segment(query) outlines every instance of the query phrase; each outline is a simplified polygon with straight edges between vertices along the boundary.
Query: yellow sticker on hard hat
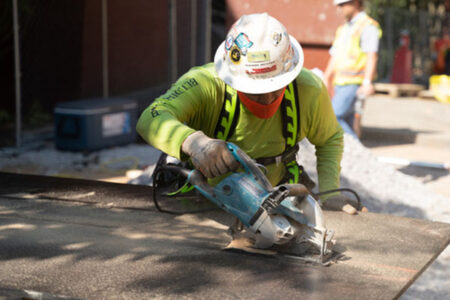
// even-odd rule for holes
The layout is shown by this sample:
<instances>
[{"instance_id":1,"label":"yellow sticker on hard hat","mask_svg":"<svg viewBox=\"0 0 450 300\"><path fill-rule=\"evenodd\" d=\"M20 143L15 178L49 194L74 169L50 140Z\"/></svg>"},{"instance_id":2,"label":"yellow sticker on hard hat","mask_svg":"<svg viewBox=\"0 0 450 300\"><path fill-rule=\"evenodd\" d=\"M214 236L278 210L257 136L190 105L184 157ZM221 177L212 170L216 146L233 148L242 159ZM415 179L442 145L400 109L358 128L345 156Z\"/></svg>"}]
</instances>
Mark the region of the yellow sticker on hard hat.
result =
<instances>
[{"instance_id":1,"label":"yellow sticker on hard hat","mask_svg":"<svg viewBox=\"0 0 450 300\"><path fill-rule=\"evenodd\" d=\"M247 56L248 62L262 62L269 61L270 59L270 52L268 51L259 51L257 52L248 52L248 58Z\"/></svg>"},{"instance_id":2,"label":"yellow sticker on hard hat","mask_svg":"<svg viewBox=\"0 0 450 300\"><path fill-rule=\"evenodd\" d=\"M233 63L238 64L240 63L241 55L241 51L237 48L239 47L234 46L233 47L230 51L230 58Z\"/></svg>"}]
</instances>

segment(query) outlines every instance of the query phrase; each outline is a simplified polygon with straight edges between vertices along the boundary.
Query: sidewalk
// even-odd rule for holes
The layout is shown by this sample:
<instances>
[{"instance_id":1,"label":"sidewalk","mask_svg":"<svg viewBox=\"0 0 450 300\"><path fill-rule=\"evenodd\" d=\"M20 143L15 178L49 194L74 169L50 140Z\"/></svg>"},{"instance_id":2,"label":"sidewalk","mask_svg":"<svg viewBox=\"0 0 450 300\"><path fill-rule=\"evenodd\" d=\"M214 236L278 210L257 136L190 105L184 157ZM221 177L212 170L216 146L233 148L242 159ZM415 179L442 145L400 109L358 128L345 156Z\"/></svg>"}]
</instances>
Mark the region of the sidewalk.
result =
<instances>
[{"instance_id":1,"label":"sidewalk","mask_svg":"<svg viewBox=\"0 0 450 300\"><path fill-rule=\"evenodd\" d=\"M425 100L418 98L394 98L384 95L376 95L371 97L366 101L362 121L363 128L362 143L372 151L375 156L384 157L402 158L408 160L450 164L450 106L437 101ZM416 177L425 184L433 191L444 196L450 197L450 174L448 170L411 166L403 166L399 165L395 168L404 173Z\"/></svg>"}]
</instances>

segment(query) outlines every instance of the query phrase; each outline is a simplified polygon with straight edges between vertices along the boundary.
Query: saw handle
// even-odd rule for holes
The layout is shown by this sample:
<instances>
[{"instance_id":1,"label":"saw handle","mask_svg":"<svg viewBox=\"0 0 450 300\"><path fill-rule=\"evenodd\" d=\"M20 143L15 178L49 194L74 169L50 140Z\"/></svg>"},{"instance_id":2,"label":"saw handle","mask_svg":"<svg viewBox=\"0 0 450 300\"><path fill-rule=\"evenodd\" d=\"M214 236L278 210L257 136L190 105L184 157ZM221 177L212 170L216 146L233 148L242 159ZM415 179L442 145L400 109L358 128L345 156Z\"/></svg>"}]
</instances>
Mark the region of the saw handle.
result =
<instances>
[{"instance_id":1,"label":"saw handle","mask_svg":"<svg viewBox=\"0 0 450 300\"><path fill-rule=\"evenodd\" d=\"M239 147L232 143L226 142L229 150L235 158L243 167L247 174L254 176L256 181L260 183L267 191L272 191L275 189L264 174L260 169L254 160L250 157L243 151ZM289 191L288 196L299 196L301 197L310 194L309 190L302 184L283 184L282 186L286 188Z\"/></svg>"},{"instance_id":2,"label":"saw handle","mask_svg":"<svg viewBox=\"0 0 450 300\"><path fill-rule=\"evenodd\" d=\"M267 178L257 165L256 162L237 146L233 143L227 142L227 146L229 150L237 161L241 164L247 174L254 176L255 180L260 184L268 191L273 190L273 187Z\"/></svg>"}]
</instances>

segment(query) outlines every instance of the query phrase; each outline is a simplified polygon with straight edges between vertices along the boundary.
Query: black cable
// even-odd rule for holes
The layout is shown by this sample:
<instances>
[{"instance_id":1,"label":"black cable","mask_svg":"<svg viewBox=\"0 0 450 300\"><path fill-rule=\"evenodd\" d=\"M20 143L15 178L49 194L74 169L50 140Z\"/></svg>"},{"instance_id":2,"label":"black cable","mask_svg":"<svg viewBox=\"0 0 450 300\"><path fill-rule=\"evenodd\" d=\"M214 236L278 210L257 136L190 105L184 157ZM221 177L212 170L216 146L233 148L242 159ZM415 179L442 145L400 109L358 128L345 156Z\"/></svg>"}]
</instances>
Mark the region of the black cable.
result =
<instances>
[{"instance_id":1,"label":"black cable","mask_svg":"<svg viewBox=\"0 0 450 300\"><path fill-rule=\"evenodd\" d=\"M161 174L163 170L160 168L156 167L155 170L153 177L153 186L152 195L154 204L156 208L159 212L166 213L174 215L180 215L184 213L175 212L166 210L160 207L157 200L157 194L158 196L157 190L159 186L159 182L158 184L159 178L159 174Z\"/></svg>"},{"instance_id":2,"label":"black cable","mask_svg":"<svg viewBox=\"0 0 450 300\"><path fill-rule=\"evenodd\" d=\"M168 154L162 153L157 162L153 176L153 187L152 191L153 201L156 208L159 212L167 213L174 215L181 215L187 212L178 212L166 210L160 207L157 199L157 195L158 195L157 191L159 187L159 182L160 178L159 177L165 169L171 171L170 168L163 168L163 162L166 158ZM357 201L357 210L360 211L362 207L360 198L356 191L352 189L348 188L339 188L311 194L316 198L319 196L332 193L339 192L348 192L354 195ZM217 209L218 208L212 208L210 209L204 209L191 211L187 213L198 213L210 211Z\"/></svg>"},{"instance_id":3,"label":"black cable","mask_svg":"<svg viewBox=\"0 0 450 300\"><path fill-rule=\"evenodd\" d=\"M187 211L177 212L164 209L159 205L158 201L158 197L159 193L158 194L160 176L164 176L163 172L166 171L174 171L175 169L171 170L170 165L168 168L164 167L165 168L161 167L163 159L168 155L164 155L166 156L161 155L160 159L159 159L154 171L153 178L153 185L152 194L153 202L156 208L159 212L175 215L181 215L187 213L194 213L192 214L206 212L216 210L219 208L215 207L207 209L202 209L190 211Z\"/></svg>"},{"instance_id":4,"label":"black cable","mask_svg":"<svg viewBox=\"0 0 450 300\"><path fill-rule=\"evenodd\" d=\"M321 192L317 193L313 193L313 195L314 197L322 195L327 194L338 192L348 192L353 194L357 200L357 205L358 205L357 209L359 212L362 208L361 201L359 196L355 190L348 188L337 188L339 189L334 189Z\"/></svg>"}]
</instances>

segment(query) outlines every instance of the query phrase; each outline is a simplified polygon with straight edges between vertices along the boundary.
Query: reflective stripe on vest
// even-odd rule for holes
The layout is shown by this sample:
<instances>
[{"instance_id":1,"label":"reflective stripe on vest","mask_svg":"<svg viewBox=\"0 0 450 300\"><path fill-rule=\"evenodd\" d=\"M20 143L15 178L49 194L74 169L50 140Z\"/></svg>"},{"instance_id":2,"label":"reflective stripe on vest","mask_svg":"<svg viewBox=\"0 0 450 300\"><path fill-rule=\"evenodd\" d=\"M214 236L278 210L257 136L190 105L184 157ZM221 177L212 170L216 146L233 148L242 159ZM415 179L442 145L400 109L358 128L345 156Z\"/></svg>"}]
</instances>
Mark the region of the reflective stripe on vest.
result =
<instances>
[{"instance_id":1,"label":"reflective stripe on vest","mask_svg":"<svg viewBox=\"0 0 450 300\"><path fill-rule=\"evenodd\" d=\"M299 183L300 173L300 169L296 161L293 161L287 164L286 165L286 171L287 173L285 177L284 178L285 182L290 184Z\"/></svg>"},{"instance_id":2,"label":"reflective stripe on vest","mask_svg":"<svg viewBox=\"0 0 450 300\"><path fill-rule=\"evenodd\" d=\"M287 87L285 91L284 98L281 105L282 107L281 114L282 112L283 128L283 134L285 138L285 149L296 146L297 141L297 137L299 126L299 111L297 103L297 88L296 84L290 83Z\"/></svg>"},{"instance_id":3,"label":"reflective stripe on vest","mask_svg":"<svg viewBox=\"0 0 450 300\"><path fill-rule=\"evenodd\" d=\"M227 140L231 137L234 132L240 112L240 104L236 90L232 88L228 85L226 85L223 106L219 117L219 121L215 129L214 136L218 139Z\"/></svg>"},{"instance_id":4,"label":"reflective stripe on vest","mask_svg":"<svg viewBox=\"0 0 450 300\"><path fill-rule=\"evenodd\" d=\"M361 18L349 29L349 25L346 23L338 28L335 41L333 45L336 49L335 60L336 64L335 66L334 85L361 84L364 78L364 71L367 61L367 54L363 52L360 46L360 40L362 31L368 26L373 25L377 27L379 34L380 39L382 32L378 23L374 20L366 15ZM349 40L342 34L348 30L352 30Z\"/></svg>"}]
</instances>

